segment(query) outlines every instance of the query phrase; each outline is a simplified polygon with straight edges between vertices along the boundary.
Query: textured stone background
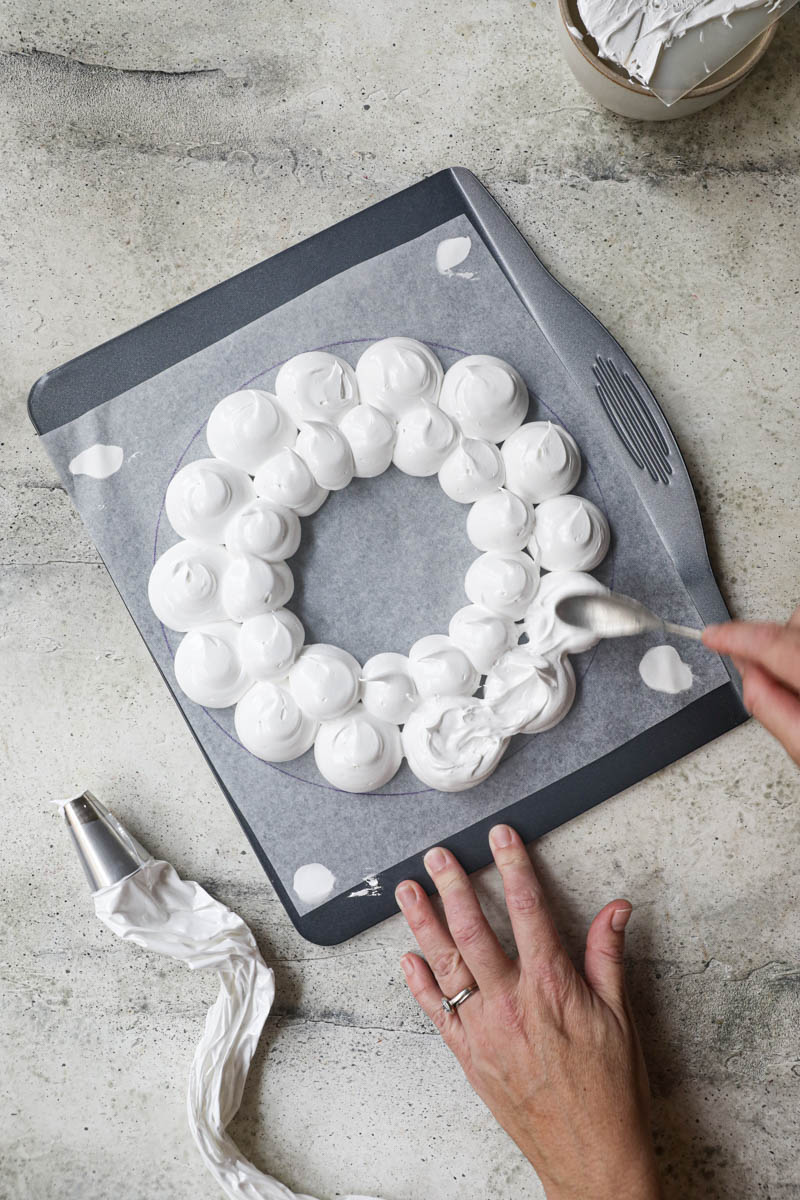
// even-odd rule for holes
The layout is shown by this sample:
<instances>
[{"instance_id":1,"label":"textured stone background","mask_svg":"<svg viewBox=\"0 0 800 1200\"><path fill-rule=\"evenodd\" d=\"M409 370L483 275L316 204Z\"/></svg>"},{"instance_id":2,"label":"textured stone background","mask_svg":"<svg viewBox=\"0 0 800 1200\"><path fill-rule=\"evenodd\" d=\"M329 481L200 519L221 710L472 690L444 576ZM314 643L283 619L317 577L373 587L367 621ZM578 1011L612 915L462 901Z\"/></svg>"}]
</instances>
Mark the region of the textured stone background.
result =
<instances>
[{"instance_id":1,"label":"textured stone background","mask_svg":"<svg viewBox=\"0 0 800 1200\"><path fill-rule=\"evenodd\" d=\"M757 72L728 101L696 118L655 127L626 123L599 109L578 88L555 48L555 11L544 1L380 2L87 0L73 6L18 0L0 22L2 289L2 423L0 427L0 781L5 809L2 859L3 969L0 1196L76 1200L216 1196L190 1144L183 1113L184 1076L215 983L115 943L95 920L66 835L49 803L90 785L152 849L213 890L251 923L278 976L278 1013L264 1039L234 1131L244 1150L294 1188L326 1197L358 1190L397 1200L468 1197L529 1200L542 1194L527 1164L489 1118L407 996L396 962L410 942L398 917L346 945L324 951L294 934L159 678L26 420L25 393L39 373L440 167L463 163L481 175L550 267L620 338L660 398L690 464L721 586L737 615L782 618L799 599L798 576L800 72L800 8L788 15ZM658 1147L670 1198L799 1198L800 982L796 881L799 777L780 749L752 722L544 839L534 852L574 951L594 910L615 894L631 896L630 976L654 1088ZM501 921L497 882L487 873L479 881L489 911Z\"/></svg>"}]
</instances>

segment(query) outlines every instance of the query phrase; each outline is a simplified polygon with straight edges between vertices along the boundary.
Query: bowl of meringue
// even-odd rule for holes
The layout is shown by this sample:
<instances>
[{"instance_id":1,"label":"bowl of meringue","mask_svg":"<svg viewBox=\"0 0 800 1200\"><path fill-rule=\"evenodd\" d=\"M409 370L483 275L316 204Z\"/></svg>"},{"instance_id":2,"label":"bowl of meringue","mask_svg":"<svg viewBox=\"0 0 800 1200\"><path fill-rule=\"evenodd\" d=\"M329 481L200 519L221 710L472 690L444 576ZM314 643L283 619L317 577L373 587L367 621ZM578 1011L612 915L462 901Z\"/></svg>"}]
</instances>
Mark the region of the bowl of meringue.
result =
<instances>
[{"instance_id":1,"label":"bowl of meringue","mask_svg":"<svg viewBox=\"0 0 800 1200\"><path fill-rule=\"evenodd\" d=\"M577 80L596 101L617 114L631 119L664 121L687 116L705 109L730 94L747 76L762 57L775 34L776 26L771 24L718 70L709 75L674 103L667 105L641 80L633 77L615 58L614 35L618 30L621 42L628 46L631 40L629 30L638 8L645 9L647 0L614 0L558 0L559 16L557 35L566 60ZM683 12L697 6L682 0L673 4L674 20L664 22L665 42L660 53L668 53L670 44L682 35L675 25ZM729 0L728 5L716 5L712 15L723 17L737 8L737 0ZM666 0L661 7L667 17L670 3ZM601 54L600 43L606 52Z\"/></svg>"},{"instance_id":2,"label":"bowl of meringue","mask_svg":"<svg viewBox=\"0 0 800 1200\"><path fill-rule=\"evenodd\" d=\"M164 627L182 636L174 655L174 682L187 700L208 710L231 708L236 736L244 751L268 763L285 763L312 751L322 779L336 789L362 794L381 791L405 762L425 787L453 793L478 785L498 767L512 738L550 730L568 714L577 692L570 656L592 648L594 639L557 618L556 605L567 595L608 590L592 573L608 554L612 534L604 511L576 491L583 460L574 436L554 421L529 420L529 389L513 365L483 353L459 358L445 371L431 347L408 337L391 337L369 344L354 366L326 349L298 354L280 367L271 392L249 387L213 401L205 432L209 454L177 469L165 490L164 513L178 539L154 563L147 588L151 608ZM295 583L290 561L300 547L303 526L334 492L346 488L354 478L376 478L391 468L437 481L448 499L465 508L465 535L477 552L463 579L466 604L453 614L446 632L433 631L407 647L391 646L362 663L339 646L307 642L302 622L290 607Z\"/></svg>"}]
</instances>

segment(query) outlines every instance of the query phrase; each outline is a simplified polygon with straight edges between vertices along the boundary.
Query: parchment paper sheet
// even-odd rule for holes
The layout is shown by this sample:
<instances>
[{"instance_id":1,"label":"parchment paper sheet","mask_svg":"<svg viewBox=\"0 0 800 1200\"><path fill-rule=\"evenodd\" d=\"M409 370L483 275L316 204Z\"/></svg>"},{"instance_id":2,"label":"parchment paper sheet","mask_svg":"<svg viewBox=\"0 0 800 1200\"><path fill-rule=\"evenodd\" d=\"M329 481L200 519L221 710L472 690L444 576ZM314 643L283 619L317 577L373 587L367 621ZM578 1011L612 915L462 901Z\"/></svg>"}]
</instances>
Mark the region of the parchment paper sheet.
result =
<instances>
[{"instance_id":1,"label":"parchment paper sheet","mask_svg":"<svg viewBox=\"0 0 800 1200\"><path fill-rule=\"evenodd\" d=\"M208 454L203 428L213 405L224 395L251 383L271 389L279 364L297 352L328 346L354 364L368 342L400 333L432 344L446 367L465 353L490 353L506 359L522 373L533 396L529 419L557 419L575 436L585 460L577 490L605 508L613 534L612 552L596 575L675 621L699 626L700 619L617 457L602 409L577 393L556 356L466 217L461 216L408 243L347 270L170 369L44 436L43 441L151 651L173 686L172 656L181 636L165 631L149 609L146 582L155 557L177 541L162 512L166 486L178 466ZM231 710L205 711L176 692L177 698L229 791L290 892L295 868L309 862L323 862L336 876L338 893L602 756L729 679L720 659L687 642L678 648L696 676L693 690L674 697L652 692L640 681L637 664L653 639L610 641L573 660L579 679L578 698L569 716L549 733L516 739L494 776L474 790L449 796L424 788L406 767L377 795L356 796L334 790L318 775L312 753L277 767L254 758L235 740ZM303 522L303 543L292 563L297 589L290 606L305 624L307 642L331 642L349 650L361 661L382 650L406 653L418 636L446 631L450 617L464 603L463 574L477 553L465 537L467 509L443 496L436 477L414 480L393 468L375 480L356 480ZM95 441L122 446L125 456L121 469L104 481L69 474L68 461ZM473 248L460 269L474 277L439 275L434 254L442 238L468 235ZM300 913L312 907L295 900Z\"/></svg>"}]
</instances>

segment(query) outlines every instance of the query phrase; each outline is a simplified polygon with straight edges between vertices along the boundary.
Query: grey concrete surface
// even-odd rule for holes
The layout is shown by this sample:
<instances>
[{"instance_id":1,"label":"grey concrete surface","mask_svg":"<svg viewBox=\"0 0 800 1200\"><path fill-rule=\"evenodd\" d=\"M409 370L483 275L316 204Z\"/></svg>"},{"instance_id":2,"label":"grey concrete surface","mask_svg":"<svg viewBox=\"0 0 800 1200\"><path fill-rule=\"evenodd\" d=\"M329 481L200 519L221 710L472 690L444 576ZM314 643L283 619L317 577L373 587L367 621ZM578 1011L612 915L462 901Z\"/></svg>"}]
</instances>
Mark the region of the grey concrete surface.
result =
<instances>
[{"instance_id":1,"label":"grey concrete surface","mask_svg":"<svg viewBox=\"0 0 800 1200\"><path fill-rule=\"evenodd\" d=\"M183 1080L215 983L116 943L99 926L52 802L90 785L154 851L212 890L249 920L278 975L278 1002L233 1130L244 1150L294 1188L325 1198L356 1190L398 1200L465 1197L530 1200L542 1193L528 1165L483 1109L404 990L397 961L410 942L399 917L343 946L324 951L297 938L210 776L27 421L24 398L32 381L48 368L439 167L469 165L489 185L548 265L615 332L653 386L682 444L699 494L714 563L733 612L744 616L784 618L800 598L798 524L800 258L800 9L787 16L764 62L730 99L699 117L657 127L622 122L581 94L556 50L553 5L514 0L454 4L228 0L52 3L18 0L0 23L3 356L0 443L0 753L3 803L0 1196L58 1200L216 1196L185 1130ZM669 1200L799 1198L800 980L797 883L798 773L768 735L753 722L550 835L534 850L570 947L577 953L589 918L610 897L628 894L636 907L629 940L631 986L651 1073L658 1150ZM496 878L484 872L478 883L489 911L504 928Z\"/></svg>"}]
</instances>

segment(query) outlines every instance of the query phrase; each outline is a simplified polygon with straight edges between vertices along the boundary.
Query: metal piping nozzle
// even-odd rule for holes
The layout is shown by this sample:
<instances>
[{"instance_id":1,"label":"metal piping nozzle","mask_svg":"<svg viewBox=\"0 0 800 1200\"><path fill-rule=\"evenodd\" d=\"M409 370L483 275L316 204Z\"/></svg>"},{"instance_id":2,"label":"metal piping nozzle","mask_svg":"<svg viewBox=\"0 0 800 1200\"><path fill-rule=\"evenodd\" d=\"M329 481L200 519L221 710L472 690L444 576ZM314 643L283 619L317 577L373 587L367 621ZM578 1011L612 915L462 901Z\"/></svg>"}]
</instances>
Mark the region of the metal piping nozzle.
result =
<instances>
[{"instance_id":1,"label":"metal piping nozzle","mask_svg":"<svg viewBox=\"0 0 800 1200\"><path fill-rule=\"evenodd\" d=\"M136 872L151 857L130 834L125 828L88 790L82 795L63 804L63 812L92 893L118 882Z\"/></svg>"}]
</instances>

